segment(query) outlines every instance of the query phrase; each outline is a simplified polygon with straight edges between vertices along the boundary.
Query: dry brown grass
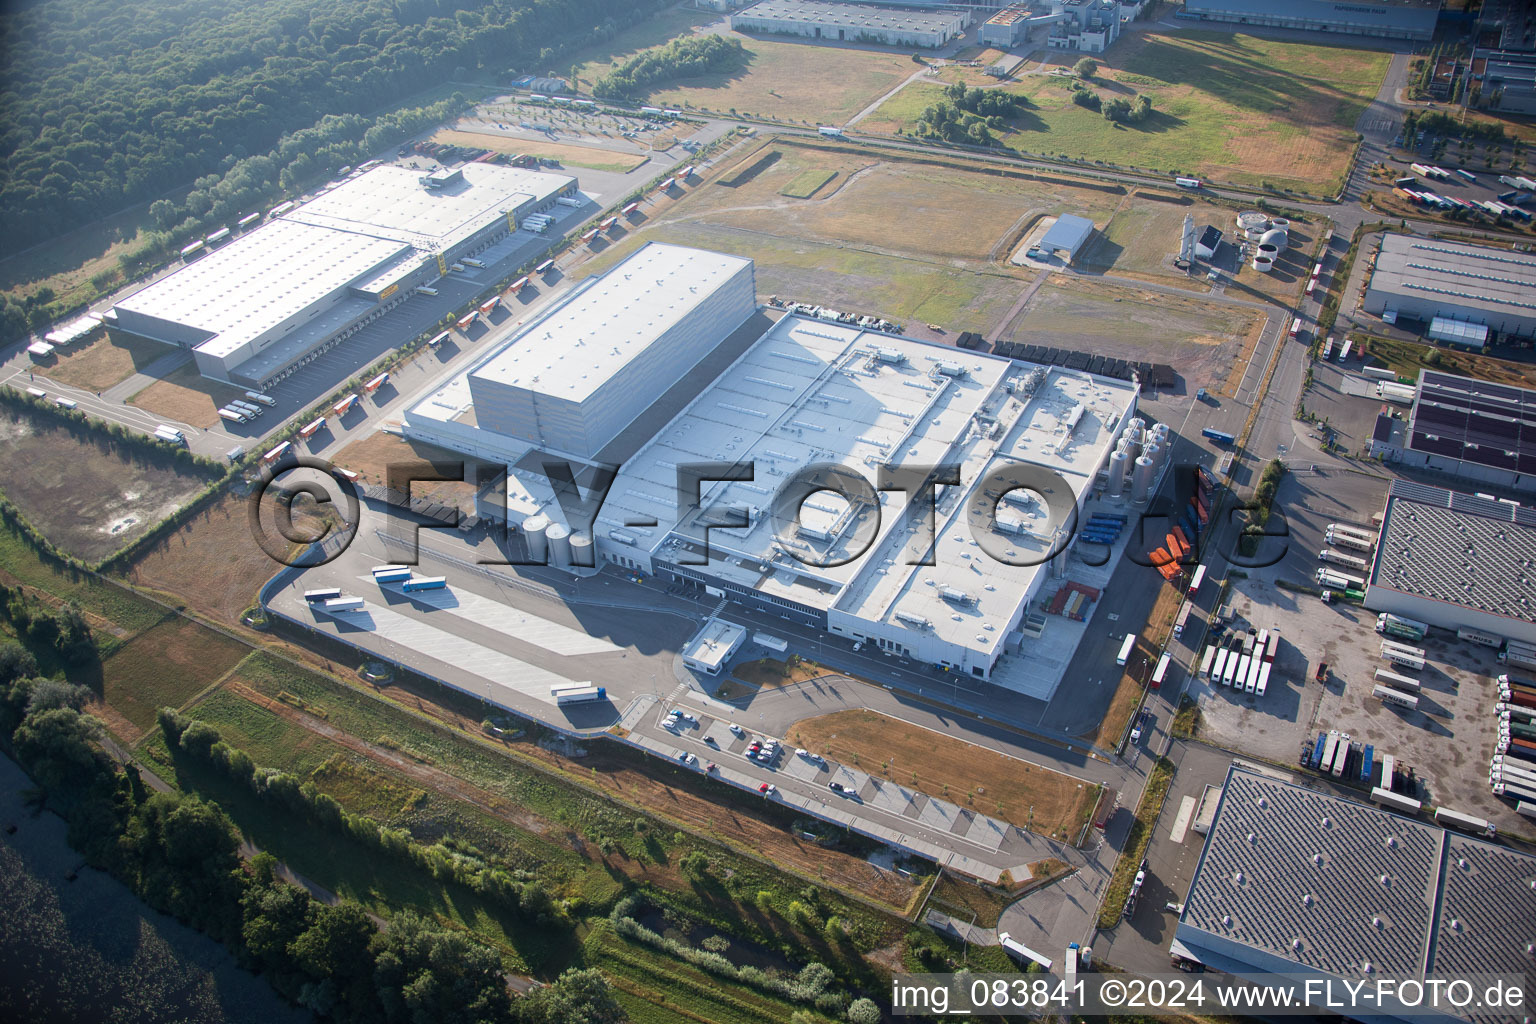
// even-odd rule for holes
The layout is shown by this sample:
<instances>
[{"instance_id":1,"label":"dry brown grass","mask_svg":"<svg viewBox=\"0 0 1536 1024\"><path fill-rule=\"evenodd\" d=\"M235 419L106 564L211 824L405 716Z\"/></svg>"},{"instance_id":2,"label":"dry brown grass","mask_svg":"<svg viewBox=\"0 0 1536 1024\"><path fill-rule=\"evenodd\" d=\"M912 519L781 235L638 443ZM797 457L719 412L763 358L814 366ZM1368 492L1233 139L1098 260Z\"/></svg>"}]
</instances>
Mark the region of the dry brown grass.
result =
<instances>
[{"instance_id":1,"label":"dry brown grass","mask_svg":"<svg viewBox=\"0 0 1536 1024\"><path fill-rule=\"evenodd\" d=\"M163 706L179 708L234 667L250 651L246 646L190 619L175 616L143 633L113 653L103 664L103 700L137 730L123 738L135 741L155 725L157 710Z\"/></svg>"},{"instance_id":2,"label":"dry brown grass","mask_svg":"<svg viewBox=\"0 0 1536 1024\"><path fill-rule=\"evenodd\" d=\"M125 574L130 583L171 596L206 618L230 626L238 626L241 613L254 604L259 587L281 568L261 548L251 536L246 499L231 495L213 504L150 549ZM305 530L305 499L295 503L294 515L297 528Z\"/></svg>"},{"instance_id":3,"label":"dry brown grass","mask_svg":"<svg viewBox=\"0 0 1536 1024\"><path fill-rule=\"evenodd\" d=\"M129 403L166 419L206 429L219 423L218 409L234 399L244 397L244 389L214 381L201 376L194 362L190 362L128 398Z\"/></svg>"},{"instance_id":4,"label":"dry brown grass","mask_svg":"<svg viewBox=\"0 0 1536 1024\"><path fill-rule=\"evenodd\" d=\"M591 147L486 134L468 130L442 129L432 136L432 141L474 149L485 149L504 154L528 154L557 160L565 164L628 172L649 159L644 155Z\"/></svg>"},{"instance_id":5,"label":"dry brown grass","mask_svg":"<svg viewBox=\"0 0 1536 1024\"><path fill-rule=\"evenodd\" d=\"M1043 834L1074 840L1091 812L1097 788L1072 777L896 719L866 710L848 710L802 720L791 727L786 738L790 745L807 748L876 775Z\"/></svg>"},{"instance_id":6,"label":"dry brown grass","mask_svg":"<svg viewBox=\"0 0 1536 1024\"><path fill-rule=\"evenodd\" d=\"M406 440L396 435L378 431L371 435L347 445L336 454L333 460L335 464L358 473L363 482L386 485L389 466L411 462L454 460L458 458L442 449ZM473 511L474 485L468 482L440 482L412 481L411 496L458 507L466 514Z\"/></svg>"},{"instance_id":7,"label":"dry brown grass","mask_svg":"<svg viewBox=\"0 0 1536 1024\"><path fill-rule=\"evenodd\" d=\"M88 344L72 350L57 349L55 364L48 368L46 375L51 379L86 390L103 391L119 383L156 360L176 351L174 347L153 341L121 335L104 335Z\"/></svg>"}]
</instances>

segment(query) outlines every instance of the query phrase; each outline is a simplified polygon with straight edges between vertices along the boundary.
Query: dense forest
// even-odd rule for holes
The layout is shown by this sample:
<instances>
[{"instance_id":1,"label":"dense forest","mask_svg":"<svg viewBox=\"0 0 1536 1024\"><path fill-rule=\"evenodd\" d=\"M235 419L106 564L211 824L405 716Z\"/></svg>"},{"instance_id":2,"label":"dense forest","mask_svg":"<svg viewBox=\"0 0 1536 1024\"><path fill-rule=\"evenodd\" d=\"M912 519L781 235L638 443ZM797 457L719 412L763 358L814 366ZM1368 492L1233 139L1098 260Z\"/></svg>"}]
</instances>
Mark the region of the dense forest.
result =
<instances>
[{"instance_id":1,"label":"dense forest","mask_svg":"<svg viewBox=\"0 0 1536 1024\"><path fill-rule=\"evenodd\" d=\"M445 81L475 74L556 70L547 65L579 45L604 39L663 5L663 0L134 0L40 0L6 6L0 18L0 218L8 227L0 244L0 257L210 173L222 173L241 158L269 152L283 135L314 125L326 115L369 114Z\"/></svg>"},{"instance_id":2,"label":"dense forest","mask_svg":"<svg viewBox=\"0 0 1536 1024\"><path fill-rule=\"evenodd\" d=\"M740 40L716 35L702 35L676 39L662 47L648 50L634 56L596 82L593 91L596 96L606 98L640 96L658 83L699 74L722 67L741 64L746 61L746 53Z\"/></svg>"}]
</instances>

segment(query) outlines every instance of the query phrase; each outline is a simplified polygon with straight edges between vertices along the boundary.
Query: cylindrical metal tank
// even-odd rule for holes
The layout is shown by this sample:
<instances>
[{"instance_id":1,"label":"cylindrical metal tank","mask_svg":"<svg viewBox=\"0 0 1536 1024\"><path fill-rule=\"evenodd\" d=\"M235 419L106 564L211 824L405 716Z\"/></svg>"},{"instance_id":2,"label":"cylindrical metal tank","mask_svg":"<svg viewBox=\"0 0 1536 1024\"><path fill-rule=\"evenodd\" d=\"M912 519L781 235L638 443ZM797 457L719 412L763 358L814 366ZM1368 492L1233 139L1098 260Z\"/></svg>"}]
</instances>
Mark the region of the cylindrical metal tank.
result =
<instances>
[{"instance_id":1,"label":"cylindrical metal tank","mask_svg":"<svg viewBox=\"0 0 1536 1024\"><path fill-rule=\"evenodd\" d=\"M1255 257L1252 263L1252 268L1257 271L1263 273L1267 273L1272 270L1274 263L1273 259L1267 256L1261 255Z\"/></svg>"},{"instance_id":2,"label":"cylindrical metal tank","mask_svg":"<svg viewBox=\"0 0 1536 1024\"><path fill-rule=\"evenodd\" d=\"M1160 444L1166 444L1170 431L1168 424L1160 422L1154 425L1152 429L1153 439Z\"/></svg>"},{"instance_id":3,"label":"cylindrical metal tank","mask_svg":"<svg viewBox=\"0 0 1536 1024\"><path fill-rule=\"evenodd\" d=\"M1144 503L1149 500L1154 471L1153 461L1145 455L1136 460L1134 467L1132 481L1132 496L1134 501L1138 503Z\"/></svg>"},{"instance_id":4,"label":"cylindrical metal tank","mask_svg":"<svg viewBox=\"0 0 1536 1024\"><path fill-rule=\"evenodd\" d=\"M1258 239L1270 225L1270 221L1267 215L1259 211L1245 211L1237 214L1236 221L1238 233L1243 236L1250 239Z\"/></svg>"},{"instance_id":5,"label":"cylindrical metal tank","mask_svg":"<svg viewBox=\"0 0 1536 1024\"><path fill-rule=\"evenodd\" d=\"M1140 454L1140 445L1128 437L1122 437L1121 441L1117 444L1116 451L1124 456L1128 459L1132 460Z\"/></svg>"},{"instance_id":6,"label":"cylindrical metal tank","mask_svg":"<svg viewBox=\"0 0 1536 1024\"><path fill-rule=\"evenodd\" d=\"M1152 471L1154 479L1158 475L1161 469L1165 450L1161 445L1154 443L1150 443L1143 449L1143 458L1149 459L1152 464Z\"/></svg>"},{"instance_id":7,"label":"cylindrical metal tank","mask_svg":"<svg viewBox=\"0 0 1536 1024\"><path fill-rule=\"evenodd\" d=\"M567 566L571 564L571 555L570 532L569 528L559 523L551 523L545 532L549 547L549 565Z\"/></svg>"},{"instance_id":8,"label":"cylindrical metal tank","mask_svg":"<svg viewBox=\"0 0 1536 1024\"><path fill-rule=\"evenodd\" d=\"M1267 257L1272 261L1278 257L1280 247L1270 242L1261 242L1257 250L1258 255Z\"/></svg>"},{"instance_id":9,"label":"cylindrical metal tank","mask_svg":"<svg viewBox=\"0 0 1536 1024\"><path fill-rule=\"evenodd\" d=\"M595 552L592 539L589 534L572 534L569 539L569 547L572 566L580 568L595 566Z\"/></svg>"},{"instance_id":10,"label":"cylindrical metal tank","mask_svg":"<svg viewBox=\"0 0 1536 1024\"><path fill-rule=\"evenodd\" d=\"M1108 465L1108 493L1114 497L1119 497L1124 494L1127 465L1131 460L1124 452L1116 451L1110 455Z\"/></svg>"},{"instance_id":11,"label":"cylindrical metal tank","mask_svg":"<svg viewBox=\"0 0 1536 1024\"><path fill-rule=\"evenodd\" d=\"M530 560L536 563L546 562L548 551L546 533L550 526L550 520L541 513L530 517L524 521L521 528Z\"/></svg>"},{"instance_id":12,"label":"cylindrical metal tank","mask_svg":"<svg viewBox=\"0 0 1536 1024\"><path fill-rule=\"evenodd\" d=\"M1273 218L1270 222L1270 228L1289 231L1291 223L1288 218Z\"/></svg>"}]
</instances>

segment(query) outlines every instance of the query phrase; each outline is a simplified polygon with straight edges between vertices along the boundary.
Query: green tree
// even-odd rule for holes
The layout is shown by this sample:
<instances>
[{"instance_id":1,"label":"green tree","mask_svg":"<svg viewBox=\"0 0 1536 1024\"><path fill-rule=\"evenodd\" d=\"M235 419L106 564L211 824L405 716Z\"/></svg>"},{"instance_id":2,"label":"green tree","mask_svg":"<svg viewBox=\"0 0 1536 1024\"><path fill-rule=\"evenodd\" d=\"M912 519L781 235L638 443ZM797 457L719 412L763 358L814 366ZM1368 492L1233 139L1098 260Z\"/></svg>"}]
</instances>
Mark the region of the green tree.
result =
<instances>
[{"instance_id":1,"label":"green tree","mask_svg":"<svg viewBox=\"0 0 1536 1024\"><path fill-rule=\"evenodd\" d=\"M109 760L94 745L104 732L101 722L70 707L53 707L25 718L15 731L12 741L18 760L49 795L70 792L75 795L109 772Z\"/></svg>"},{"instance_id":2,"label":"green tree","mask_svg":"<svg viewBox=\"0 0 1536 1024\"><path fill-rule=\"evenodd\" d=\"M850 1004L847 1011L847 1018L850 1024L880 1024L883 1016L877 1004L872 999L861 997Z\"/></svg>"},{"instance_id":3,"label":"green tree","mask_svg":"<svg viewBox=\"0 0 1536 1024\"><path fill-rule=\"evenodd\" d=\"M1099 67L1098 62L1090 57L1082 57L1074 66L1073 71L1079 78L1086 79L1090 79L1094 77Z\"/></svg>"},{"instance_id":4,"label":"green tree","mask_svg":"<svg viewBox=\"0 0 1536 1024\"><path fill-rule=\"evenodd\" d=\"M629 1019L614 996L607 981L597 969L581 969L571 968L560 975L553 984L531 993L516 1004L516 1018L523 1024L622 1024Z\"/></svg>"},{"instance_id":5,"label":"green tree","mask_svg":"<svg viewBox=\"0 0 1536 1024\"><path fill-rule=\"evenodd\" d=\"M394 916L388 930L375 937L375 981L384 1021L402 1024L477 1024L501 1020L510 1014L510 1004L499 958L493 950L461 932L443 930L408 910Z\"/></svg>"}]
</instances>

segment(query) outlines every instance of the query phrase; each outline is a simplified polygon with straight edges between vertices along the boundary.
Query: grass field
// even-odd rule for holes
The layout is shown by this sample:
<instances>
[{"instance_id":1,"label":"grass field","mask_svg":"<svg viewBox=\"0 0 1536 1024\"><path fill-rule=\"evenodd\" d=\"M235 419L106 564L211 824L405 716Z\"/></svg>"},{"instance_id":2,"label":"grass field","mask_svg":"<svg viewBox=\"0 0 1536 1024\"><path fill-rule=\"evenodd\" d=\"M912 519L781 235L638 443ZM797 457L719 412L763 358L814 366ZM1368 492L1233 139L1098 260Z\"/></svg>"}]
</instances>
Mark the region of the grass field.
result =
<instances>
[{"instance_id":1,"label":"grass field","mask_svg":"<svg viewBox=\"0 0 1536 1024\"><path fill-rule=\"evenodd\" d=\"M526 154L557 160L562 164L618 173L626 173L641 165L649 158L643 154L635 154L590 147L509 137L463 130L443 129L432 135L433 141L474 149L488 149L499 153Z\"/></svg>"},{"instance_id":2,"label":"grass field","mask_svg":"<svg viewBox=\"0 0 1536 1024\"><path fill-rule=\"evenodd\" d=\"M129 397L128 402L161 417L203 428L219 423L218 409L233 399L244 397L245 390L201 376L194 361L189 361L173 372Z\"/></svg>"},{"instance_id":3,"label":"grass field","mask_svg":"<svg viewBox=\"0 0 1536 1024\"><path fill-rule=\"evenodd\" d=\"M790 728L785 741L891 780L1043 834L1073 841L1092 810L1097 788L1069 776L867 710L850 710L804 719Z\"/></svg>"},{"instance_id":4,"label":"grass field","mask_svg":"<svg viewBox=\"0 0 1536 1024\"><path fill-rule=\"evenodd\" d=\"M166 465L154 465L137 456L111 450L105 443L86 441L52 420L17 410L0 421L0 487L34 525L58 547L88 562L95 562L135 539L202 489L204 480Z\"/></svg>"},{"instance_id":5,"label":"grass field","mask_svg":"<svg viewBox=\"0 0 1536 1024\"><path fill-rule=\"evenodd\" d=\"M779 158L734 188L707 180L676 200L653 207L649 221L582 267L591 274L606 270L649 240L664 240L747 256L756 260L758 291L918 324L933 322L951 329L991 332L1016 299L1024 274L1000 261L1009 238L1042 213L1075 212L1105 221L1123 195L1030 178L1001 176L946 162L878 160L855 148L798 145L771 141L726 163L722 176L767 154ZM832 188L809 200L787 198L779 193L802 174L838 172Z\"/></svg>"},{"instance_id":6,"label":"grass field","mask_svg":"<svg viewBox=\"0 0 1536 1024\"><path fill-rule=\"evenodd\" d=\"M788 197L804 199L811 197L837 175L836 171L816 169L809 169L802 172L780 189L780 194Z\"/></svg>"},{"instance_id":7,"label":"grass field","mask_svg":"<svg viewBox=\"0 0 1536 1024\"><path fill-rule=\"evenodd\" d=\"M46 374L50 379L85 390L104 391L142 370L158 359L178 351L170 345L121 334L109 335L104 333L88 344L77 348L57 350L55 362L47 368Z\"/></svg>"},{"instance_id":8,"label":"grass field","mask_svg":"<svg viewBox=\"0 0 1536 1024\"><path fill-rule=\"evenodd\" d=\"M221 676L248 654L247 647L189 619L174 617L146 631L113 653L103 664L105 702L142 731L154 726L156 713L161 706L178 707Z\"/></svg>"},{"instance_id":9,"label":"grass field","mask_svg":"<svg viewBox=\"0 0 1536 1024\"><path fill-rule=\"evenodd\" d=\"M232 626L238 624L240 614L255 603L258 587L280 568L251 537L247 499L231 494L203 509L189 521L144 551L124 575L133 585L153 589L184 603L210 619Z\"/></svg>"},{"instance_id":10,"label":"grass field","mask_svg":"<svg viewBox=\"0 0 1536 1024\"><path fill-rule=\"evenodd\" d=\"M1067 78L1037 73L1004 88L1027 97L1033 106L1018 117L1002 142L1022 152L1055 154L1253 185L1265 184L1329 195L1341 185L1355 139L1354 122L1381 85L1390 58L1386 53L1215 32L1153 30L1125 35L1109 53L1096 56L1102 66L1092 85L1102 99L1144 93L1153 101L1155 114L1144 124L1116 127L1099 113L1072 103ZM911 130L923 108L936 101L943 86L926 83L909 85L858 126L865 131ZM1076 57L1063 54L1053 58L1068 67Z\"/></svg>"},{"instance_id":11,"label":"grass field","mask_svg":"<svg viewBox=\"0 0 1536 1024\"><path fill-rule=\"evenodd\" d=\"M841 124L919 69L907 55L755 38L724 30L726 37L741 40L747 56L742 66L666 83L645 97L647 103L667 107L700 109L814 124ZM705 14L675 9L625 32L581 60L577 76L584 89L627 57L718 19Z\"/></svg>"},{"instance_id":12,"label":"grass field","mask_svg":"<svg viewBox=\"0 0 1536 1024\"><path fill-rule=\"evenodd\" d=\"M1092 280L1057 277L1039 289L1010 333L1010 340L1069 348L1125 359L1153 358L1174 365L1186 381L1201 387L1224 379L1264 323L1256 311L1168 293L1109 287Z\"/></svg>"}]
</instances>

